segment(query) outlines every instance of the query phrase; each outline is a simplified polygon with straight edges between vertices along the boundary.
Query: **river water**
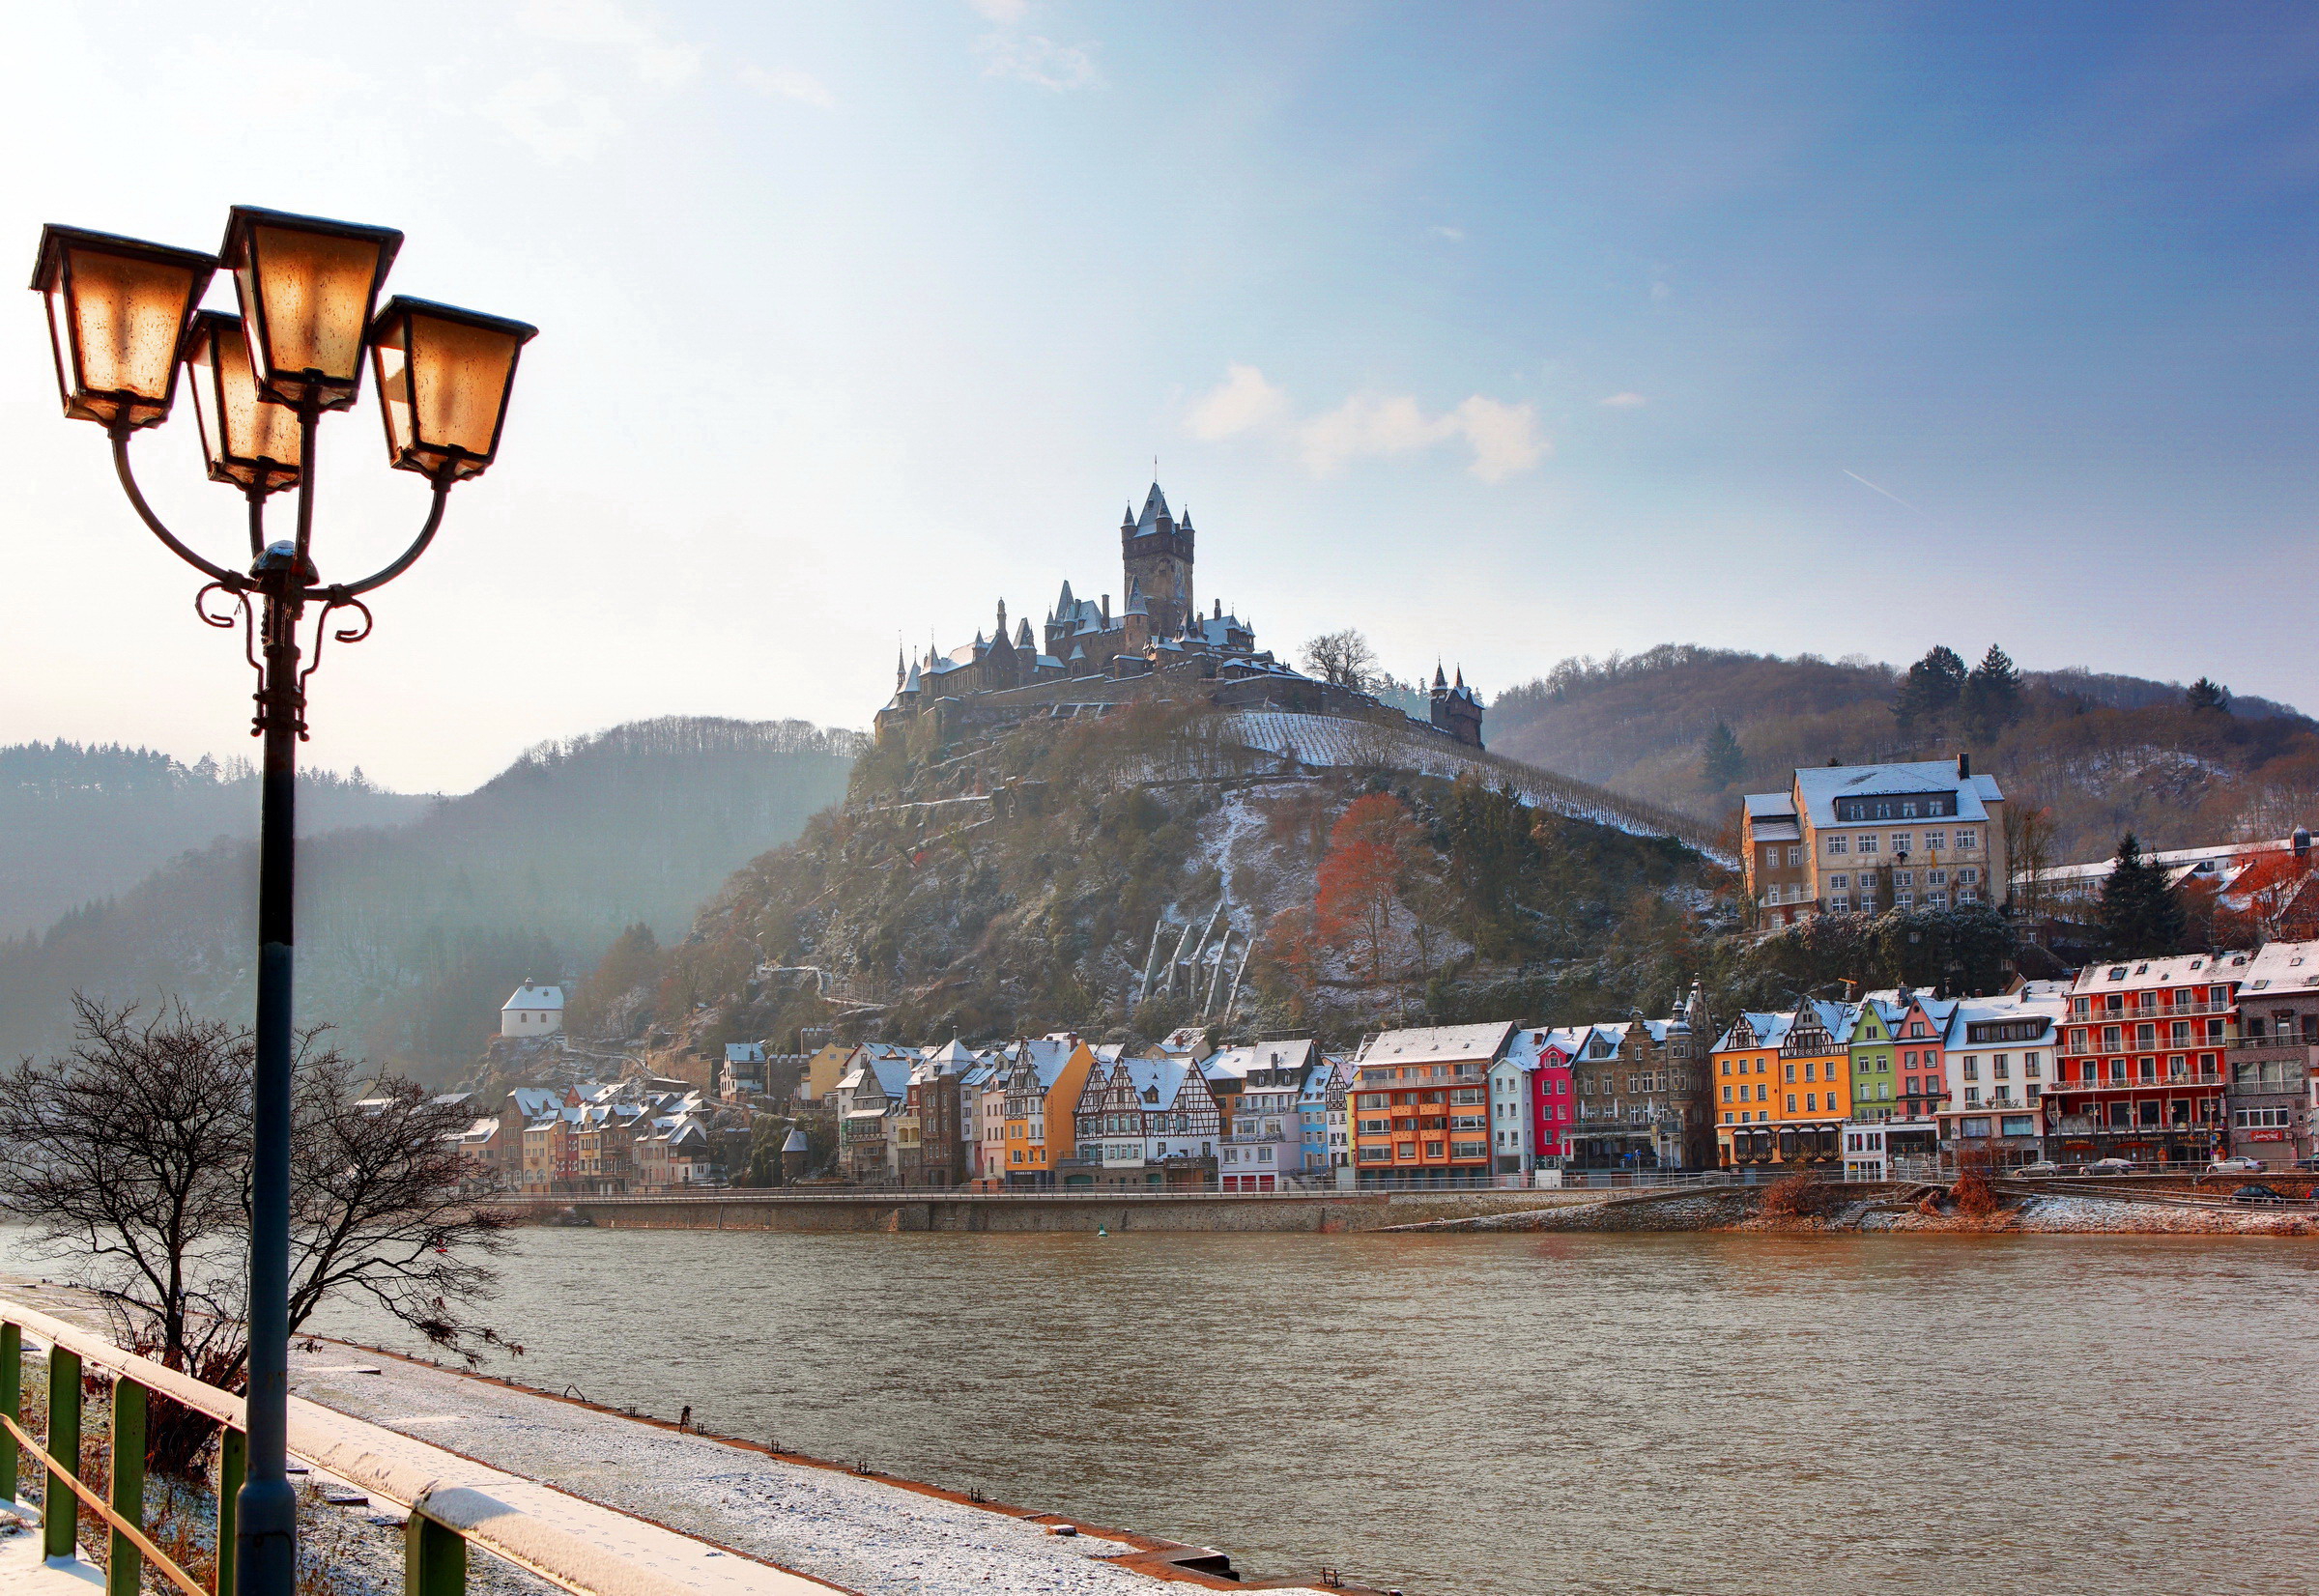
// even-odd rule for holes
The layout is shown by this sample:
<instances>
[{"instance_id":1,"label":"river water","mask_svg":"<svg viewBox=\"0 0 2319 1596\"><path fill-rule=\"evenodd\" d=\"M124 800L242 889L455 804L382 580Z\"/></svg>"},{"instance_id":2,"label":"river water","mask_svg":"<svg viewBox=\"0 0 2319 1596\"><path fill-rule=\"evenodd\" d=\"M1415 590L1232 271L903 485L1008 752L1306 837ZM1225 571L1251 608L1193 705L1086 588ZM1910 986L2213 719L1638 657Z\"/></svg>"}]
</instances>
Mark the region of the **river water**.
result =
<instances>
[{"instance_id":1,"label":"river water","mask_svg":"<svg viewBox=\"0 0 2319 1596\"><path fill-rule=\"evenodd\" d=\"M2297 1240L2077 1237L797 1235L526 1230L493 1318L529 1346L518 1378L670 1417L687 1403L706 1428L1226 1551L1259 1575L1331 1566L1417 1596L1547 1592L2287 1592L2319 1589L2319 1492L2307 1441L2319 1398L2319 1245ZM325 1328L401 1345L368 1315L340 1309Z\"/></svg>"}]
</instances>

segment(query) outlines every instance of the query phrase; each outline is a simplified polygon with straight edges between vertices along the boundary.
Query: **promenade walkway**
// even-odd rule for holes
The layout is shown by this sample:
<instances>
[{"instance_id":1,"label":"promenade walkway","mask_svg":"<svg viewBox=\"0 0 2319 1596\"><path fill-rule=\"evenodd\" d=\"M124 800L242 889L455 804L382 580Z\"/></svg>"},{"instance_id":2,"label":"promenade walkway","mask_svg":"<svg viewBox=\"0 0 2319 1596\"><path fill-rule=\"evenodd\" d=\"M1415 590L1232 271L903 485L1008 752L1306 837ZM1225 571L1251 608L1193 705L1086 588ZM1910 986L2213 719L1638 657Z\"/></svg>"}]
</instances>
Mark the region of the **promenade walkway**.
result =
<instances>
[{"instance_id":1,"label":"promenade walkway","mask_svg":"<svg viewBox=\"0 0 2319 1596\"><path fill-rule=\"evenodd\" d=\"M1183 1578L1153 1561L1152 1543L1056 1533L1057 1518L969 1504L907 1486L802 1462L444 1369L326 1343L317 1352L293 1354L293 1391L302 1398L486 1463L868 1596L949 1596L974 1590L1049 1596L1156 1596L1154 1576ZM1290 1584L1271 1588L1335 1596L1313 1587Z\"/></svg>"}]
</instances>

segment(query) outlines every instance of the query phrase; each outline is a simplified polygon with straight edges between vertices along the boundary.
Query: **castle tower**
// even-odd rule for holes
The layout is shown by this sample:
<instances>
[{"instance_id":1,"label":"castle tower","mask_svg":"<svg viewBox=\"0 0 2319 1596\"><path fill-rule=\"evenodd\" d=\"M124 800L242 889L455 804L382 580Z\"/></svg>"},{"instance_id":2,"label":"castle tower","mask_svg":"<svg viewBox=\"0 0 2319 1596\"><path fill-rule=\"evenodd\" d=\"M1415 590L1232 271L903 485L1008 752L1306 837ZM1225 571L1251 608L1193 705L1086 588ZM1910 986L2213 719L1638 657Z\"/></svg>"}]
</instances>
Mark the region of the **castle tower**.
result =
<instances>
[{"instance_id":1,"label":"castle tower","mask_svg":"<svg viewBox=\"0 0 2319 1596\"><path fill-rule=\"evenodd\" d=\"M1483 746L1481 728L1484 710L1477 695L1464 683L1460 668L1453 687L1447 682L1438 662L1430 696L1430 721L1433 726L1454 737L1459 742L1477 749Z\"/></svg>"},{"instance_id":2,"label":"castle tower","mask_svg":"<svg viewBox=\"0 0 2319 1596\"><path fill-rule=\"evenodd\" d=\"M1173 518L1160 486L1154 481L1139 518L1124 519L1121 528L1123 562L1130 593L1141 593L1153 636L1175 637L1196 609L1193 584L1194 532L1188 517L1180 524Z\"/></svg>"}]
</instances>

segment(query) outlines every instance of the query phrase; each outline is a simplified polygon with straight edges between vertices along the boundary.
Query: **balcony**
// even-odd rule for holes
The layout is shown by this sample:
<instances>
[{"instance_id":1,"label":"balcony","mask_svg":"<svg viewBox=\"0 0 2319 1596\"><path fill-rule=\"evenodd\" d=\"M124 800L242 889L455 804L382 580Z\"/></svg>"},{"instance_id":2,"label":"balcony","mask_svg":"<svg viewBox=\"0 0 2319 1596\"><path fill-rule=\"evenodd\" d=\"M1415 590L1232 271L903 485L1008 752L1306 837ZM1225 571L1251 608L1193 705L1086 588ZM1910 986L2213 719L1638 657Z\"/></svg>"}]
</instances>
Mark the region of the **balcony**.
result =
<instances>
[{"instance_id":1,"label":"balcony","mask_svg":"<svg viewBox=\"0 0 2319 1596\"><path fill-rule=\"evenodd\" d=\"M2319 1042L2297 1036L2281 1036L2247 1037L2234 1035L2227 1039L2227 1045L2233 1053L2257 1052L2279 1053L2293 1051L2305 1051L2319 1047Z\"/></svg>"},{"instance_id":2,"label":"balcony","mask_svg":"<svg viewBox=\"0 0 2319 1596\"><path fill-rule=\"evenodd\" d=\"M2096 1082L2070 1081L2054 1083L2047 1088L2047 1096L2082 1095L2097 1093L2154 1092L2219 1089L2226 1083L2220 1071L2201 1071L2190 1074L2162 1076L2153 1079L2104 1080Z\"/></svg>"}]
</instances>

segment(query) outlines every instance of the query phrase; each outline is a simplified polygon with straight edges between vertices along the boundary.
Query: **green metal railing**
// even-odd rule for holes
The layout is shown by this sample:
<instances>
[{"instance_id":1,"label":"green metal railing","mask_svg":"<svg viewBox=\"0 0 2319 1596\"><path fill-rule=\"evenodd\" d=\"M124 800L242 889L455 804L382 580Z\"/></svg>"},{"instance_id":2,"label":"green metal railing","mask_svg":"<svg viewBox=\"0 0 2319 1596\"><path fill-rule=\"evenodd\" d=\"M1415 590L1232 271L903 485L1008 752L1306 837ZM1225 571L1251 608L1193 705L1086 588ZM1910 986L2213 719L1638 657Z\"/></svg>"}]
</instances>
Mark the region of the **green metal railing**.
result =
<instances>
[{"instance_id":1,"label":"green metal railing","mask_svg":"<svg viewBox=\"0 0 2319 1596\"><path fill-rule=\"evenodd\" d=\"M228 1596L235 1579L235 1498L243 1480L246 1443L242 1398L131 1353L46 1314L0 1298L0 1498L18 1500L20 1447L44 1478L40 1528L44 1557L74 1557L80 1508L85 1507L107 1527L106 1596L138 1596L147 1568L186 1596ZM345 1415L293 1402L293 1451L381 1496L410 1505L404 1544L405 1596L463 1596L471 1542L577 1596L606 1596L612 1592L745 1592L775 1596L833 1596L836 1587L787 1570L741 1559L665 1528ZM206 1415L222 1426L215 1587L207 1588L154 1543L143 1524L148 1403L156 1394ZM85 1368L112 1375L109 1491L100 1491L80 1477ZM24 1347L27 1333L47 1347L45 1434L36 1439L23 1424ZM715 1557L696 1578L675 1571L702 1556Z\"/></svg>"}]
</instances>

